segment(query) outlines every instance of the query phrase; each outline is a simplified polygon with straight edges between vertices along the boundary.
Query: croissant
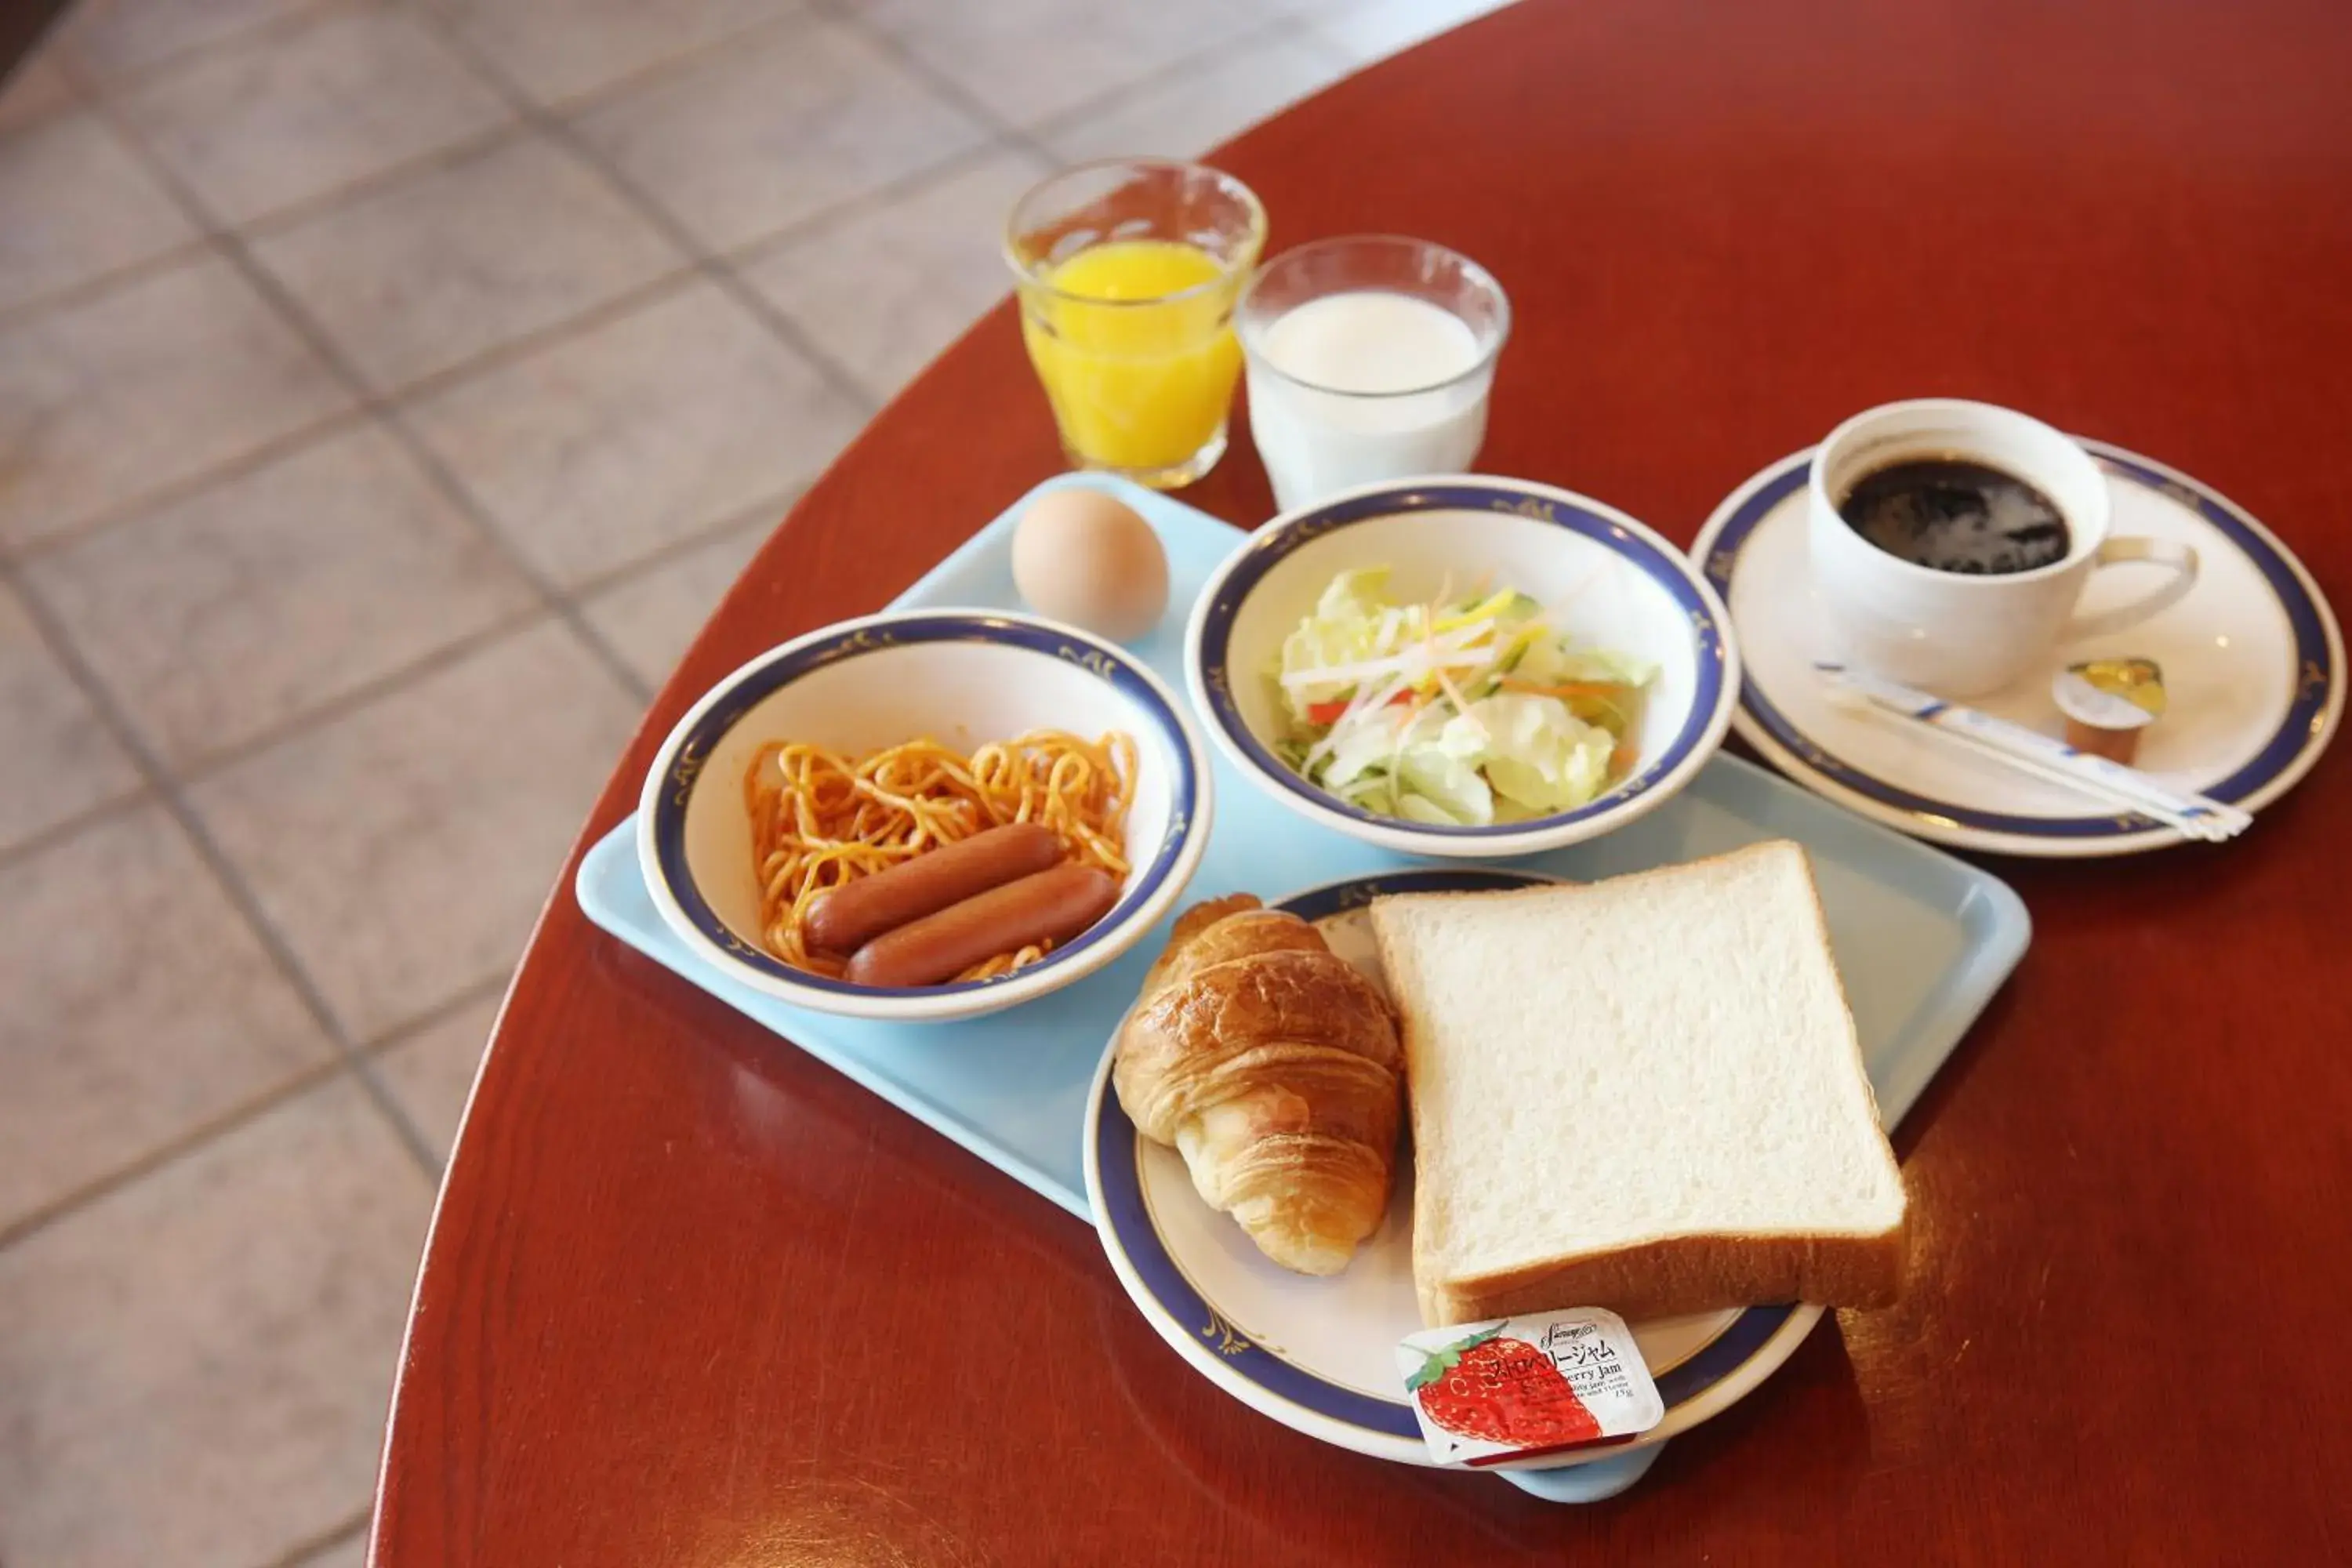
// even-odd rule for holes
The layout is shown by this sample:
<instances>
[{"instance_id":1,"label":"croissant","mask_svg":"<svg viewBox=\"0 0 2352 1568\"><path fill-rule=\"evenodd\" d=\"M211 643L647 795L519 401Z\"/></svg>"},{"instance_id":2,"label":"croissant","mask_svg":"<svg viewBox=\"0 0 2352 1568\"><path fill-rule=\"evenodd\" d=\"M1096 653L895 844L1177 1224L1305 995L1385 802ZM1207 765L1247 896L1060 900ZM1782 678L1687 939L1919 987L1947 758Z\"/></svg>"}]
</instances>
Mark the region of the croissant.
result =
<instances>
[{"instance_id":1,"label":"croissant","mask_svg":"<svg viewBox=\"0 0 2352 1568\"><path fill-rule=\"evenodd\" d=\"M1169 947L1149 972L1139 1001L1118 1037L1112 1079L1120 1102L1145 1137L1178 1149L1203 1201L1232 1215L1269 1258L1297 1272L1326 1276L1341 1271L1386 1212L1402 1111L1402 1053L1393 1016L1380 989L1331 951L1313 925L1239 895L1194 907L1178 919Z\"/></svg>"}]
</instances>

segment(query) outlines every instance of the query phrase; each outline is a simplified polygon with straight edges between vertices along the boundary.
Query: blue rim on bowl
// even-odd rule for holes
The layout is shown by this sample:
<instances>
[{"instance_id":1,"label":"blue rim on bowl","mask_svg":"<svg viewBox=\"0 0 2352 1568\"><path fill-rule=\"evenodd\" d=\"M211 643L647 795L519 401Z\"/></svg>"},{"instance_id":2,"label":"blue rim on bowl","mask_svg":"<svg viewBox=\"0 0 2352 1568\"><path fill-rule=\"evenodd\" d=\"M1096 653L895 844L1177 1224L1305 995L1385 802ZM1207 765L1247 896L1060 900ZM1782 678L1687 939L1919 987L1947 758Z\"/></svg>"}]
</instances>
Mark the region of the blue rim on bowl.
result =
<instances>
[{"instance_id":1,"label":"blue rim on bowl","mask_svg":"<svg viewBox=\"0 0 2352 1568\"><path fill-rule=\"evenodd\" d=\"M1205 848L1211 809L1206 758L1177 700L1157 676L1119 648L1060 623L996 612L918 611L873 616L824 627L757 657L724 679L679 721L657 754L640 799L639 845L642 870L665 919L711 961L745 972L772 993L822 1008L829 998L887 1011L892 1003L922 1004L925 1014L964 1016L978 1009L956 1004L982 993L1001 994L1003 1005L1050 991L1100 967L1152 924L1181 890ZM1114 908L1089 930L1033 964L988 979L912 989L867 986L802 971L738 936L714 910L695 882L687 856L687 810L704 761L745 713L794 681L848 658L903 647L940 642L979 643L1020 648L1077 664L1109 684L1163 741L1172 759L1168 826L1150 864L1135 868Z\"/></svg>"},{"instance_id":2,"label":"blue rim on bowl","mask_svg":"<svg viewBox=\"0 0 2352 1568\"><path fill-rule=\"evenodd\" d=\"M2196 514L2242 552L2277 598L2290 626L2298 677L2295 693L2279 726L2249 760L2227 777L2202 788L2211 797L2257 809L2298 781L2327 742L2342 698L2342 653L2332 620L2307 573L2268 529L2210 487L2107 443L2078 438L2108 479L2151 489ZM2053 818L1992 811L1906 790L1827 752L1788 718L1750 679L1739 696L1743 732L1788 768L1791 757L1828 781L1906 817L1895 825L1925 837L1950 838L1939 826L2043 841L2172 841L2168 830L2132 813ZM1809 447L1760 472L1724 502L1693 547L1706 576L1728 594L1740 551L1762 521L1809 482L1815 448Z\"/></svg>"},{"instance_id":3,"label":"blue rim on bowl","mask_svg":"<svg viewBox=\"0 0 2352 1568\"><path fill-rule=\"evenodd\" d=\"M1220 743L1303 807L1344 827L1367 828L1393 839L1481 846L1487 854L1553 847L1582 837L1575 829L1607 816L1627 822L1664 800L1715 752L1727 730L1739 687L1739 664L1723 603L1681 552L1636 519L1570 491L1526 481L1454 476L1370 486L1277 520L1251 537L1210 579L1188 631L1187 678L1196 707L1206 716ZM1662 751L1601 796L1570 811L1489 826L1448 826L1383 816L1331 795L1295 773L1250 731L1234 700L1227 661L1234 625L1247 596L1280 562L1313 542L1349 526L1403 513L1456 510L1507 512L1545 522L1592 540L1632 564L1665 592L1688 618L1698 642L1692 703L1685 722Z\"/></svg>"},{"instance_id":4,"label":"blue rim on bowl","mask_svg":"<svg viewBox=\"0 0 2352 1568\"><path fill-rule=\"evenodd\" d=\"M1136 1128L1108 1085L1109 1049L1097 1077L1087 1148L1088 1193L1115 1268L1147 1299L1153 1327L1217 1382L1234 1377L1251 1385L1259 1407L1288 1424L1368 1452L1420 1464L1433 1464L1402 1389L1394 1399L1379 1398L1319 1376L1254 1342L1203 1297L1166 1247L1150 1212L1138 1163L1142 1145ZM1706 1396L1725 1397L1769 1374L1821 1315L1819 1308L1780 1304L1747 1309L1710 1342L1655 1378L1666 1416L1638 1446L1662 1441L1713 1411ZM1399 893L1484 891L1521 887L1551 879L1537 874L1496 868L1409 868L1352 879L1303 891L1273 905L1312 922L1361 905L1376 896ZM1611 1457L1624 1450L1622 1446L1588 1453L1568 1463Z\"/></svg>"}]
</instances>

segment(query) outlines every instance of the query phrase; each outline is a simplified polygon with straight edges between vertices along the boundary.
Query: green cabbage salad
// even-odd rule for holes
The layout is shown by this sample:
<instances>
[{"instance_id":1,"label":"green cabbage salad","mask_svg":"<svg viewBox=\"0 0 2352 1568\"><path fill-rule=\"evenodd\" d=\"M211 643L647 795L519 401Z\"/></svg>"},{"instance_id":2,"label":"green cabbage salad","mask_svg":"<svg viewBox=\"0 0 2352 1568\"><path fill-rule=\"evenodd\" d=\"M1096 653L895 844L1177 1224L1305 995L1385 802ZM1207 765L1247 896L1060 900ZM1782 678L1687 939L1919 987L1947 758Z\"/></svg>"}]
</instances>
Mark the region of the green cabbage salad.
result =
<instances>
[{"instance_id":1,"label":"green cabbage salad","mask_svg":"<svg viewBox=\"0 0 2352 1568\"><path fill-rule=\"evenodd\" d=\"M1538 601L1511 589L1408 604L1390 594L1388 567L1342 572L1284 642L1273 678L1288 728L1276 748L1286 763L1312 784L1365 811L1436 826L1486 826L1550 815L1587 805L1632 771L1642 691L1656 674L1654 665L1626 654L1576 647Z\"/></svg>"}]
</instances>

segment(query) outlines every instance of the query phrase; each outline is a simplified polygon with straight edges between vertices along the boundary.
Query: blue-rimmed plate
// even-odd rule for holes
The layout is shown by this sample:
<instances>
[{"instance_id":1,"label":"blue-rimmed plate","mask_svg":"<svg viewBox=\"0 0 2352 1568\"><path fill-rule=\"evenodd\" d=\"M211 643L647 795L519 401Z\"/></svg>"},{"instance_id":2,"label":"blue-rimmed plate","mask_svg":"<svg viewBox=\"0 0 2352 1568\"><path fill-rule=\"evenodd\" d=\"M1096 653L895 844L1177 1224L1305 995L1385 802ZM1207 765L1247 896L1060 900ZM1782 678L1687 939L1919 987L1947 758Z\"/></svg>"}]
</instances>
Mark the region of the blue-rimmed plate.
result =
<instances>
[{"instance_id":1,"label":"blue-rimmed plate","mask_svg":"<svg viewBox=\"0 0 2352 1568\"><path fill-rule=\"evenodd\" d=\"M1031 616L992 611L919 610L869 616L824 628L760 655L725 678L684 715L656 754L642 793L636 826L640 868L660 917L687 945L730 979L811 1010L898 1023L974 1017L1052 992L1103 967L1150 931L1186 887L1205 849L1212 819L1209 761L1176 698L1141 660L1078 629ZM1034 963L994 979L905 989L866 986L793 969L763 949L761 940L761 897L742 779L761 745L782 739L810 742L854 757L925 736L964 751L1040 729L1064 730L1091 738L1117 730L1136 741L1138 769L1131 784L1124 851L1132 868L1115 908L1092 928Z\"/></svg>"},{"instance_id":2,"label":"blue-rimmed plate","mask_svg":"<svg viewBox=\"0 0 2352 1568\"><path fill-rule=\"evenodd\" d=\"M1248 537L1210 577L1187 626L1186 679L1193 702L1217 745L1244 776L1287 809L1351 837L1402 853L1447 858L1517 857L1555 849L1615 831L1656 808L1689 782L1721 744L1738 689L1739 660L1720 600L1680 552L1637 520L1585 496L1526 480L1452 475L1368 485L1280 517ZM1631 732L1633 763L1600 798L1569 811L1486 826L1434 824L1372 814L1306 781L1275 754L1289 723L1272 680L1283 643L1340 573L1383 567L1399 602L1421 602L1446 594L1515 588L1559 612L1579 646L1632 655L1655 667Z\"/></svg>"},{"instance_id":3,"label":"blue-rimmed plate","mask_svg":"<svg viewBox=\"0 0 2352 1568\"><path fill-rule=\"evenodd\" d=\"M1288 1272L1267 1260L1234 1223L1200 1200L1178 1152L1140 1138L1109 1087L1110 1052L1106 1050L1094 1081L1086 1121L1085 1174L1090 1205L1114 1271L1152 1327L1195 1368L1241 1402L1293 1428L1339 1446L1402 1463L1433 1464L1395 1370L1393 1345L1420 1327L1411 1261L1411 1161L1401 1160L1387 1219L1340 1276L1318 1279ZM1780 1306L1688 1315L1634 1326L1666 1408L1664 1419L1635 1446L1658 1444L1737 1402L1788 1358L1822 1313L1818 1306ZM1284 900L1277 906L1318 923L1337 952L1377 977L1378 963L1364 910L1373 897L1396 892L1492 890L1546 879L1525 872L1486 868L1404 869L1329 884ZM1523 1461L1506 1468L1556 1468L1623 1457L1624 1447Z\"/></svg>"},{"instance_id":4,"label":"blue-rimmed plate","mask_svg":"<svg viewBox=\"0 0 2352 1568\"><path fill-rule=\"evenodd\" d=\"M2130 630L2066 647L2033 677L1973 705L2029 726L2055 731L2062 723L2047 689L2056 663L2116 654L2154 658L2165 669L2169 710L2147 734L2136 764L2181 787L2257 811L2300 780L2331 740L2345 702L2345 651L2329 604L2301 563L2259 521L2210 488L2152 460L2100 442L2084 442L2106 473L2115 506L2113 533L2174 539L2195 547L2201 565L2196 586L2179 603ZM1743 651L1746 676L1734 728L1784 772L1828 798L1900 830L1959 847L2033 857L2076 858L2133 853L2183 842L2177 833L2136 815L2096 811L2079 795L1835 703L1808 666L1836 652L1806 571L1806 489L1811 448L1769 466L1729 496L1700 532L1691 553L1727 604ZM2141 586L2113 572L2093 581L2083 605L2095 612L2106 593L2127 595Z\"/></svg>"}]
</instances>

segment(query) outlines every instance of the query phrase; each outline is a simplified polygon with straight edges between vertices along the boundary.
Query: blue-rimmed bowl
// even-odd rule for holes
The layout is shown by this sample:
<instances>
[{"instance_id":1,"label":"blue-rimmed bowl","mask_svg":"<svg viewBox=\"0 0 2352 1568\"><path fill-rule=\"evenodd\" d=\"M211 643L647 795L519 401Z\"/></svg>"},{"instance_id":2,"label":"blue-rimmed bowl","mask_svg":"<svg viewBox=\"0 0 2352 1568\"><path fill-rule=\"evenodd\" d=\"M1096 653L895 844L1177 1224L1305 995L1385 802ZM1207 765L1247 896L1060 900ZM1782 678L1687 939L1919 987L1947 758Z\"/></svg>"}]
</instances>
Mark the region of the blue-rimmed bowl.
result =
<instances>
[{"instance_id":1,"label":"blue-rimmed bowl","mask_svg":"<svg viewBox=\"0 0 2352 1568\"><path fill-rule=\"evenodd\" d=\"M1559 847L1609 832L1652 810L1685 784L1720 745L1737 703L1740 675L1727 614L1716 594L1675 547L1625 513L1571 492L1525 480L1458 476L1381 482L1284 515L1253 534L1213 575L1190 620L1185 667L1192 698L1215 742L1247 778L1304 817L1401 853L1445 858L1512 857ZM1285 722L1273 677L1282 643L1340 571L1388 565L1394 591L1405 601L1475 587L1514 588L1566 610L1570 630L1580 645L1633 654L1656 663L1658 673L1645 691L1633 771L1608 793L1579 809L1490 826L1444 826L1374 815L1308 784L1274 752Z\"/></svg>"},{"instance_id":2,"label":"blue-rimmed bowl","mask_svg":"<svg viewBox=\"0 0 2352 1568\"><path fill-rule=\"evenodd\" d=\"M758 657L728 676L683 717L656 755L641 796L637 830L640 867L663 920L690 949L733 980L814 1011L900 1022L938 1021L988 1014L1057 989L1101 968L1143 936L1183 890L1206 847L1212 815L1207 755L1180 704L1158 677L1118 647L1059 623L999 612L929 610L866 616L814 632ZM758 748L772 740L809 740L854 757L925 735L963 751L1045 727L1092 736L1122 730L1136 741L1139 766L1127 823L1126 854L1133 869L1113 910L1092 928L1040 962L995 979L908 989L864 986L791 968L760 943L759 892L742 778Z\"/></svg>"}]
</instances>

